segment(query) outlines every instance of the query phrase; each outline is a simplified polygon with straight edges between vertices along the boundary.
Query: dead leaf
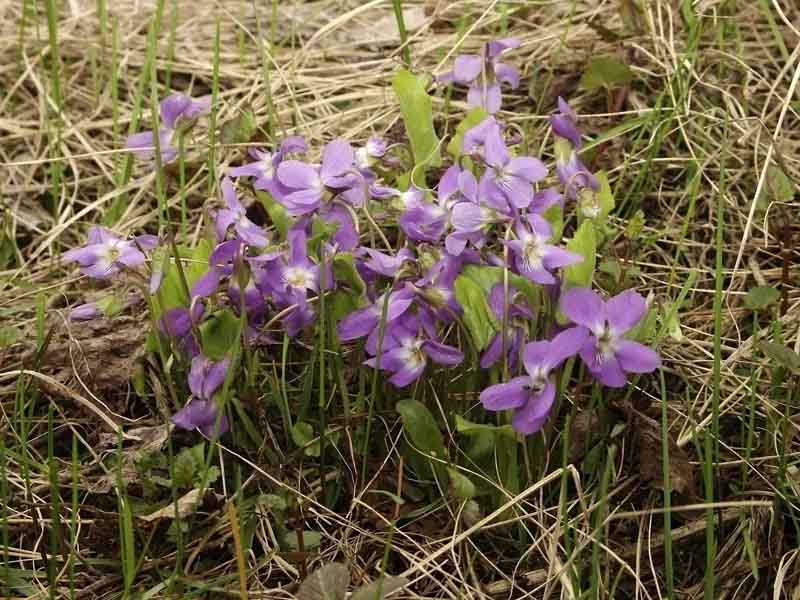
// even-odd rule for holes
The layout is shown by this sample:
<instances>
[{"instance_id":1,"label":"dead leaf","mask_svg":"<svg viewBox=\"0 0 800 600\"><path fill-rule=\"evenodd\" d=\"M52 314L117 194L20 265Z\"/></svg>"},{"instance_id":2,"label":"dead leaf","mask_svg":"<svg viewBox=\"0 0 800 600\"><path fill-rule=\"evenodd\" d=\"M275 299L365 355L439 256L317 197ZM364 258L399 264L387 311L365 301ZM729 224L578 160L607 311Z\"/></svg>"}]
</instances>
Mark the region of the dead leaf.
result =
<instances>
[{"instance_id":1,"label":"dead leaf","mask_svg":"<svg viewBox=\"0 0 800 600\"><path fill-rule=\"evenodd\" d=\"M603 435L603 429L599 414L594 410L584 410L576 415L572 422L570 432L570 460L575 463L588 452L594 445L600 441Z\"/></svg>"},{"instance_id":2,"label":"dead leaf","mask_svg":"<svg viewBox=\"0 0 800 600\"><path fill-rule=\"evenodd\" d=\"M176 501L178 502L171 502L163 508L144 516L139 516L139 519L150 522L161 519L176 519L176 503L177 505L177 514L178 518L184 518L193 512L201 499L199 489L194 488Z\"/></svg>"},{"instance_id":3,"label":"dead leaf","mask_svg":"<svg viewBox=\"0 0 800 600\"><path fill-rule=\"evenodd\" d=\"M408 580L404 577L387 576L363 586L354 591L350 600L382 600L388 595L408 584Z\"/></svg>"},{"instance_id":4,"label":"dead leaf","mask_svg":"<svg viewBox=\"0 0 800 600\"><path fill-rule=\"evenodd\" d=\"M303 581L296 595L297 600L344 600L350 579L349 571L346 566L340 563L329 563L314 571Z\"/></svg>"},{"instance_id":5,"label":"dead leaf","mask_svg":"<svg viewBox=\"0 0 800 600\"><path fill-rule=\"evenodd\" d=\"M632 413L635 421L634 426L639 465L640 476L643 482L650 484L653 488L663 490L663 476L661 427L660 423L639 413ZM679 447L672 437L668 435L669 455L669 477L672 490L682 494L694 494L695 486L694 468L691 464L687 455L683 448Z\"/></svg>"}]
</instances>

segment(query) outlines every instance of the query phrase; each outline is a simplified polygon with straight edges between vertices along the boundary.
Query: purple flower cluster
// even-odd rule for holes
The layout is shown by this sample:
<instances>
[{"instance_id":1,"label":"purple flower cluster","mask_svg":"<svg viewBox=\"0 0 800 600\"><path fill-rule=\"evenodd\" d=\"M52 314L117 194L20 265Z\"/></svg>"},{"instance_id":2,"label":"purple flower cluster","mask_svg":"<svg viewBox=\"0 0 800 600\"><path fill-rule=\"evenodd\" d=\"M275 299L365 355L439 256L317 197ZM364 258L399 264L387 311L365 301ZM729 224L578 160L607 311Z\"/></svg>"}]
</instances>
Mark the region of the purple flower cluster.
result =
<instances>
[{"instance_id":1,"label":"purple flower cluster","mask_svg":"<svg viewBox=\"0 0 800 600\"><path fill-rule=\"evenodd\" d=\"M323 296L344 293L361 305L336 323L339 343L363 339L366 366L387 372L391 384L402 389L419 380L434 365L449 368L464 362L464 354L457 346L466 313L457 293L459 279L469 271L503 267L514 280L486 285L488 341L479 348L481 369L501 367L511 380L485 389L479 397L487 411L514 410L513 427L524 435L538 431L548 417L557 395L553 373L570 357L579 355L590 375L607 387L625 386L628 373L648 373L660 365L658 354L626 336L647 311L643 297L630 290L604 301L596 292L582 288L566 289L562 270L584 259L561 245L551 209L564 211L572 200L588 217L600 184L579 158L581 139L575 111L561 98L558 112L550 118L556 145L557 188L543 186L549 170L542 161L517 150L520 139L511 135L513 129L491 115L464 133L462 160L448 167L430 189L394 184L402 159L384 139L373 135L362 148L337 138L325 145L316 164L303 137L289 136L274 149L250 149L252 161L229 169L221 178L219 205L210 212L216 241L203 274L193 279L187 303L161 313L158 327L191 366L188 374L189 402L173 418L175 425L211 436L225 433L229 421L219 410L219 391L234 364L229 359L211 360L203 353L201 329L221 308L233 311L247 327L242 337L254 346L271 342L278 323L289 338L303 336L315 324ZM501 83L516 89L520 80L518 69L499 61L502 54L520 45L515 38L488 43L478 55L458 56L453 71L439 79L469 86L468 101L494 115L502 106ZM64 259L77 262L88 277L103 278L142 267L159 240L147 235L125 241L103 228L92 228L87 245L67 253ZM162 102L159 138L162 163L178 155L172 142L207 109L208 104L173 95ZM289 223L286 228L266 229L249 218L250 187L281 206ZM530 301L537 289L572 323L548 340L530 340L533 321L554 316ZM129 138L128 147L149 160L156 133L146 132ZM375 236L361 233L362 216L374 226L374 214L382 224L380 250L371 245ZM156 293L163 278L162 267L152 258L150 294ZM74 320L92 318L100 312L91 306L74 312ZM342 272L334 265L352 264Z\"/></svg>"}]
</instances>

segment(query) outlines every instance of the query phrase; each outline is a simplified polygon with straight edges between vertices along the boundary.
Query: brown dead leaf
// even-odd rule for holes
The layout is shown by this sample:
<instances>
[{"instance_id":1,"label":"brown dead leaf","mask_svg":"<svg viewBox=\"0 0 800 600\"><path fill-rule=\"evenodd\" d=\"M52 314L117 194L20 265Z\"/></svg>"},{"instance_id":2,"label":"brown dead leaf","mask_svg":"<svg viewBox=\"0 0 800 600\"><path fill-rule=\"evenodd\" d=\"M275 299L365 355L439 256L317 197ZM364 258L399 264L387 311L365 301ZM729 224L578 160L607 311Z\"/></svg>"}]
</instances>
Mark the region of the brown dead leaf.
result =
<instances>
[{"instance_id":1,"label":"brown dead leaf","mask_svg":"<svg viewBox=\"0 0 800 600\"><path fill-rule=\"evenodd\" d=\"M663 490L663 476L661 427L660 423L639 413L632 413L634 420L635 441L638 457L640 478L654 488ZM694 495L695 485L694 467L690 463L688 455L675 441L672 437L668 435L669 453L669 476L672 490L682 494Z\"/></svg>"},{"instance_id":2,"label":"brown dead leaf","mask_svg":"<svg viewBox=\"0 0 800 600\"><path fill-rule=\"evenodd\" d=\"M194 488L180 498L175 503L171 502L163 508L144 516L138 518L144 521L149 522L161 519L176 519L176 503L177 505L177 514L178 518L184 518L193 512L201 500L200 489Z\"/></svg>"},{"instance_id":3,"label":"brown dead leaf","mask_svg":"<svg viewBox=\"0 0 800 600\"><path fill-rule=\"evenodd\" d=\"M598 442L601 440L603 433L603 427L598 413L594 410L584 410L576 415L572 422L570 432L570 460L575 463L582 457Z\"/></svg>"}]
</instances>

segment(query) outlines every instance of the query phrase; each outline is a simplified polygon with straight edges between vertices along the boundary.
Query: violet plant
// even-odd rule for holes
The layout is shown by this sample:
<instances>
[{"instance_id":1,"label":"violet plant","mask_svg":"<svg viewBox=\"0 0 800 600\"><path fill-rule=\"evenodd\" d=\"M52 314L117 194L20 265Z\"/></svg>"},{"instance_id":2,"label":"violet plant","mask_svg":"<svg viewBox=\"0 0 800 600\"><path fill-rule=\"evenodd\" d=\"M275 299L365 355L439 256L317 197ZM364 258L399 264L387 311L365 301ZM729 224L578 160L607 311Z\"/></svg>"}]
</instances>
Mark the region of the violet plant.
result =
<instances>
[{"instance_id":1,"label":"violet plant","mask_svg":"<svg viewBox=\"0 0 800 600\"><path fill-rule=\"evenodd\" d=\"M488 43L480 54L457 57L453 71L437 79L442 84L468 85L469 127L462 129L450 144L453 160L437 180L428 169L439 158L419 155L420 139L430 148L439 146L422 97L419 120L405 119L412 147L374 135L360 148L338 138L321 148L320 163L311 162L314 152L300 135L289 136L272 149L252 147L247 161L220 174L219 197L207 211L208 234L194 250L168 244L169 232L124 239L100 227L91 228L86 245L63 255L91 279L128 278L147 296L156 324L153 337L186 371L185 401L174 409L173 424L213 438L226 433L245 409L230 410L245 385L254 386L254 354L285 362L287 353L302 357L325 331L338 356L339 384L346 386L351 373L363 368L381 371L400 396L424 397L427 377L439 374L452 381L467 372L483 388L464 390L524 437L538 433L548 422L574 366L582 364L599 387L624 388L630 374L650 373L661 365L658 354L634 338L649 309L643 296L628 289L606 300L591 288L599 239L607 238L606 218L614 203L604 173L593 173L580 159L582 141L577 114L562 97L551 119L556 172L539 159L521 151L522 132L502 120L501 83L516 90L520 72L499 59L520 45L515 38ZM172 138L200 118L208 106L183 96L170 96L161 103L160 146L163 164L178 157ZM146 160L152 159L153 131L130 137L127 148ZM309 408L298 409L289 398L280 415L292 431ZM72 309L72 319L86 320L104 315L95 302ZM265 206L272 227L263 227L247 215L250 202ZM414 84L424 91L422 80L404 73Z\"/></svg>"}]
</instances>

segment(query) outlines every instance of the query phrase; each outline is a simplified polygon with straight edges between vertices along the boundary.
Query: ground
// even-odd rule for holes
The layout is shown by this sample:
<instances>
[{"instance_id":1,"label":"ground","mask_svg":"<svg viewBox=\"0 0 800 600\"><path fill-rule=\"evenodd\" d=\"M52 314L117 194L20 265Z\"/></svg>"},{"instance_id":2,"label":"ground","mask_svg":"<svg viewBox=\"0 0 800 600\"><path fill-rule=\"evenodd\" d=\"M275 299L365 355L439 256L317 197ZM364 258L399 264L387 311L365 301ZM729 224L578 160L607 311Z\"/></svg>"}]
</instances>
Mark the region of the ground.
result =
<instances>
[{"instance_id":1,"label":"ground","mask_svg":"<svg viewBox=\"0 0 800 600\"><path fill-rule=\"evenodd\" d=\"M626 278L660 308L659 345L665 367L595 411L590 387L578 388L531 449L536 483L513 492L496 488L494 510L459 502L416 483L401 458L404 435L392 406L380 406L373 426L382 433L364 468L349 424L342 424L338 454L323 463L284 443L280 427L265 417L262 396L241 399L265 440L261 448L222 446L200 499L191 484L205 458L183 450L197 443L196 435L171 430L158 406L167 386L160 363L145 351L147 315L139 304L115 320L82 325L66 322L66 307L94 298L100 289L58 258L82 242L89 223L112 222L118 232L150 231L158 216L156 173L128 160L123 146L132 118L150 119L151 97L141 73L156 73L156 96L169 89L199 97L219 89L217 122L224 125L247 111L263 129L302 134L315 146L339 136L362 143L373 132L398 141L404 131L390 81L404 59L391 1L166 3L152 44L157 5L150 0L25 0L0 7L0 291L0 522L6 597L290 597L302 576L329 561L346 563L353 584L372 581L382 569L413 581L396 597L733 598L800 598L800 492L797 391L798 350L797 218L800 10L788 0L647 0L536 2L403 2L411 67L417 73L442 74L460 51L474 51L488 39L513 34L523 42L512 58L523 69L522 84L506 105L508 119L546 152L548 120L558 96L568 97L581 116L594 167L608 170L617 205L610 222L619 227L600 277L612 288ZM185 213L180 193L167 198L189 246L201 237L205 202L211 197L205 159L186 163ZM628 65L634 77L606 90L587 91L580 78L597 56L612 56ZM431 86L439 134L451 133L465 112L464 96ZM188 477L190 492L170 504L160 479ZM223 140L219 160L238 164L245 150ZM447 429L449 452L459 453L457 435ZM777 295L748 293L758 285L777 289ZM476 402L469 389L459 401Z\"/></svg>"}]
</instances>

